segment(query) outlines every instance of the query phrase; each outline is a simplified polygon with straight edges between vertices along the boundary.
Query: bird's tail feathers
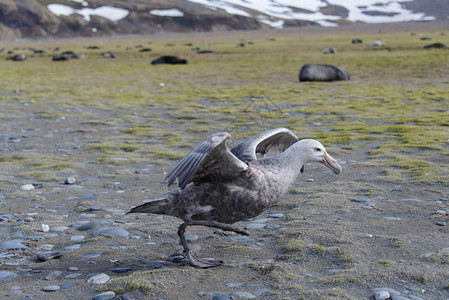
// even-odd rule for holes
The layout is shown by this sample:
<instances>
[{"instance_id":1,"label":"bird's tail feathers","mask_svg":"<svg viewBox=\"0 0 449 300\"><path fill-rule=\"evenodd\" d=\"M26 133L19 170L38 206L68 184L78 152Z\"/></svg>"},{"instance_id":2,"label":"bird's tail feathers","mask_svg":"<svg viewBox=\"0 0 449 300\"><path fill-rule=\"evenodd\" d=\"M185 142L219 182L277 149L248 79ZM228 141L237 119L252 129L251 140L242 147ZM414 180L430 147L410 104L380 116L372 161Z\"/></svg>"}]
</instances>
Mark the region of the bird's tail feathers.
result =
<instances>
[{"instance_id":1,"label":"bird's tail feathers","mask_svg":"<svg viewBox=\"0 0 449 300\"><path fill-rule=\"evenodd\" d=\"M161 212L161 208L167 204L168 200L166 197L158 197L160 198L155 198L148 201L141 205L135 207L130 210L127 214L132 213L159 213Z\"/></svg>"}]
</instances>

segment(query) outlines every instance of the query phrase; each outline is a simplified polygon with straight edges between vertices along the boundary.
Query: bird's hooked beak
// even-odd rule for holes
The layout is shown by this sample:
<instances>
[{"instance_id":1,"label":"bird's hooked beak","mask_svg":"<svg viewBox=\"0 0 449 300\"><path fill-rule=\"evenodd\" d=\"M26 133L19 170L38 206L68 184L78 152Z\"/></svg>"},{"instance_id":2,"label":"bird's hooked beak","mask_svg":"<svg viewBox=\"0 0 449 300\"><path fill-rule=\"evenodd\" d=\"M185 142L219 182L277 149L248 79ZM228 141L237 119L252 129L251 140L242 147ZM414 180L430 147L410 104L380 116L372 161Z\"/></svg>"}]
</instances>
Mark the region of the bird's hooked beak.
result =
<instances>
[{"instance_id":1,"label":"bird's hooked beak","mask_svg":"<svg viewBox=\"0 0 449 300\"><path fill-rule=\"evenodd\" d=\"M337 163L335 159L330 156L327 152L324 152L323 158L321 162L322 163L327 167L332 170L335 174L340 174L342 171L342 167Z\"/></svg>"}]
</instances>

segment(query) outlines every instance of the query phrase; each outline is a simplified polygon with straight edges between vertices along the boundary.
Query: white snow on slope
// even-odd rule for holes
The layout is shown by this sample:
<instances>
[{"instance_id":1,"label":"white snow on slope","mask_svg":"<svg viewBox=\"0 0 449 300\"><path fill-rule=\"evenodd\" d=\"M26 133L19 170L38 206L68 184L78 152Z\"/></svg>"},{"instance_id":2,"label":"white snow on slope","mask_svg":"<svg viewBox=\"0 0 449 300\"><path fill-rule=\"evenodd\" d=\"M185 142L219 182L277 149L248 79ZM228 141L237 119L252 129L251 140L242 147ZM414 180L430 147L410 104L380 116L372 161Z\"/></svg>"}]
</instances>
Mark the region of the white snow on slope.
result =
<instances>
[{"instance_id":1,"label":"white snow on slope","mask_svg":"<svg viewBox=\"0 0 449 300\"><path fill-rule=\"evenodd\" d=\"M222 9L230 13L230 9L237 7L241 12L244 8L257 11L269 17L281 20L295 19L313 21L325 26L336 26L332 21L343 19L338 16L325 15L319 12L319 9L327 5L320 0L222 0L187 0L214 9ZM415 13L402 7L399 3L411 1L412 0L328 0L328 4L342 6L349 10L349 15L346 19L350 21L360 21L368 23L375 23L398 22L426 20L434 20L435 18L431 16L426 16L422 13ZM375 11L395 14L391 16L385 15L376 16L364 14L365 11ZM272 23L277 25L271 27L279 27L279 23L266 17L267 24ZM294 9L299 9L311 11L311 13L301 13Z\"/></svg>"},{"instance_id":2,"label":"white snow on slope","mask_svg":"<svg viewBox=\"0 0 449 300\"><path fill-rule=\"evenodd\" d=\"M155 9L149 11L150 14L160 16L179 17L183 17L184 15L185 14L181 11L177 9L164 9L166 10L159 9Z\"/></svg>"},{"instance_id":3,"label":"white snow on slope","mask_svg":"<svg viewBox=\"0 0 449 300\"><path fill-rule=\"evenodd\" d=\"M99 7L94 9L88 8L84 8L80 10L77 10L68 6L60 4L50 4L46 6L52 13L58 16L68 16L76 13L82 15L86 21L90 21L92 15L100 16L109 20L116 22L126 17L129 13L129 11L125 9L113 7L105 6Z\"/></svg>"},{"instance_id":4,"label":"white snow on slope","mask_svg":"<svg viewBox=\"0 0 449 300\"><path fill-rule=\"evenodd\" d=\"M256 18L261 22L266 24L274 28L282 28L286 20L302 20L315 22L323 26L337 26L337 21L344 19L354 22L359 21L369 23L380 23L435 20L434 16L427 16L423 13L415 13L402 7L401 3L412 1L413 0L327 0L327 4L342 6L348 10L349 14L347 18L333 15L325 15L318 10L326 5L326 1L318 0L184 0L201 5L213 10L221 9L230 14ZM48 4L48 9L57 16L61 15L66 16L77 13L83 16L85 20L89 21L92 15L97 15L108 19L115 22L125 17L129 14L128 10L114 7L104 6L93 9L87 7L79 10L60 4ZM154 15L172 17L181 17L185 14L177 8L171 9L155 9L148 12ZM87 0L67 0L82 3L83 6L88 6ZM370 15L363 12L375 12L386 13L383 15Z\"/></svg>"}]
</instances>

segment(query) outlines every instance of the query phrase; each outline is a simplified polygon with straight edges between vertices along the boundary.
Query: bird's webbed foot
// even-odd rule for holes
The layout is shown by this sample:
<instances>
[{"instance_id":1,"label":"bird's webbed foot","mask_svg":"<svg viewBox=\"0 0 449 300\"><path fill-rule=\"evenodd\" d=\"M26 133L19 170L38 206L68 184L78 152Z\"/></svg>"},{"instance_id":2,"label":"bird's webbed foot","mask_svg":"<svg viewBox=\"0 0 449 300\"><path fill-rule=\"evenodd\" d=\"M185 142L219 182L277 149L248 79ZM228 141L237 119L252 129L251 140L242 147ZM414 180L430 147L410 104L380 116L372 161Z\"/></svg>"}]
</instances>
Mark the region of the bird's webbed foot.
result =
<instances>
[{"instance_id":1,"label":"bird's webbed foot","mask_svg":"<svg viewBox=\"0 0 449 300\"><path fill-rule=\"evenodd\" d=\"M219 266L223 264L223 260L209 260L201 259L196 256L189 250L184 253L186 258L192 266L196 267L197 268L210 268Z\"/></svg>"}]
</instances>

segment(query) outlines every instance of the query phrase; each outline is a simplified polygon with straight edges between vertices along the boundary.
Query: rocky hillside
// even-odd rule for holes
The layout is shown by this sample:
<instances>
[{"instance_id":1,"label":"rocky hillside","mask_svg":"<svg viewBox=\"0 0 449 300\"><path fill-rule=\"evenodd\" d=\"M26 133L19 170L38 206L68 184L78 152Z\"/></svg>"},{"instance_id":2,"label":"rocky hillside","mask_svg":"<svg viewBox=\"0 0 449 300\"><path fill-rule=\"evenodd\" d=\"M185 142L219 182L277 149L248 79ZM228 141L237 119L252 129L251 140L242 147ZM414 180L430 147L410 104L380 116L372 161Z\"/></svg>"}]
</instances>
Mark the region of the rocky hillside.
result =
<instances>
[{"instance_id":1,"label":"rocky hillside","mask_svg":"<svg viewBox=\"0 0 449 300\"><path fill-rule=\"evenodd\" d=\"M283 0L274 1L260 0L209 1L204 0L64 0L0 0L0 39L87 36L122 34L144 34L160 32L199 32L221 30L237 30L302 26L335 26L357 22L385 22L447 20L449 12L449 0L417 0L405 2L401 0L392 1L378 0L369 5L362 6L357 4L347 5L348 1L337 0L331 1L312 0L302 1L292 6L291 1Z\"/></svg>"}]
</instances>

